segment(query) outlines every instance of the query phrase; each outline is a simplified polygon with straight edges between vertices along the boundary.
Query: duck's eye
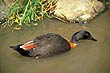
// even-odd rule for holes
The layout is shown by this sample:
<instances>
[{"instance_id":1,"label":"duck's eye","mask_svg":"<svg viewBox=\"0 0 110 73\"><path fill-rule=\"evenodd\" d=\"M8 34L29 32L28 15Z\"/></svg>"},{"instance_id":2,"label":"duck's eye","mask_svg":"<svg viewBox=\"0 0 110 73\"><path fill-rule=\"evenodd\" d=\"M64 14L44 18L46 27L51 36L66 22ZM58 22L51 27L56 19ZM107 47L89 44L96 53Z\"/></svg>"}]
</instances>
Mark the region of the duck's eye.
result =
<instances>
[{"instance_id":1,"label":"duck's eye","mask_svg":"<svg viewBox=\"0 0 110 73\"><path fill-rule=\"evenodd\" d=\"M86 36L89 36L89 34L86 34Z\"/></svg>"}]
</instances>

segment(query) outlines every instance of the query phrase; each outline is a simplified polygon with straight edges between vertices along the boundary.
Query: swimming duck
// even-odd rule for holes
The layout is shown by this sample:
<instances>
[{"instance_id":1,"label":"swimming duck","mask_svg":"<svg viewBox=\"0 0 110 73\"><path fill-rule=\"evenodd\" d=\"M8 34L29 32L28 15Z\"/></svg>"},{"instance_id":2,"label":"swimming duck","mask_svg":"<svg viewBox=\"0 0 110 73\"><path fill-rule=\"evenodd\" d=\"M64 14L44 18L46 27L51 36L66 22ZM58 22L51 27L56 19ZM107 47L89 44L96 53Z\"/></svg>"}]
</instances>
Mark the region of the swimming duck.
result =
<instances>
[{"instance_id":1,"label":"swimming duck","mask_svg":"<svg viewBox=\"0 0 110 73\"><path fill-rule=\"evenodd\" d=\"M33 40L28 42L24 44L20 44L16 46L10 46L10 48L12 48L17 51L23 56L33 57L40 58L54 55L63 53L67 52L72 48L73 48L78 44L79 40L90 40L97 41L96 39L92 37L92 36L89 32L85 30L80 30L82 31L79 31L72 35L72 36L71 40L66 39L68 38L63 38L61 35L53 33L49 33L39 36L38 36L34 39Z\"/></svg>"}]
</instances>

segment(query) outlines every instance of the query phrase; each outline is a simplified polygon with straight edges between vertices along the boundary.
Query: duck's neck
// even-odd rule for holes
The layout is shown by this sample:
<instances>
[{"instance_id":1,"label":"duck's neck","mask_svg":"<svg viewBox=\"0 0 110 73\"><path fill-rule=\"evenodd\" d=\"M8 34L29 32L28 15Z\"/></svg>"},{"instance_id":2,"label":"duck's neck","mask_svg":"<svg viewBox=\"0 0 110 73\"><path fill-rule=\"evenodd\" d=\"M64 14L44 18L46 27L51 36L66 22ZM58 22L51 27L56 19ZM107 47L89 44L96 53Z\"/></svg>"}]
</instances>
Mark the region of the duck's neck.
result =
<instances>
[{"instance_id":1,"label":"duck's neck","mask_svg":"<svg viewBox=\"0 0 110 73\"><path fill-rule=\"evenodd\" d=\"M75 48L77 45L77 44L70 41L70 46L71 48Z\"/></svg>"},{"instance_id":2,"label":"duck's neck","mask_svg":"<svg viewBox=\"0 0 110 73\"><path fill-rule=\"evenodd\" d=\"M74 44L78 44L78 41L81 39L77 37L72 36L74 37L71 38L71 42L76 43Z\"/></svg>"},{"instance_id":3,"label":"duck's neck","mask_svg":"<svg viewBox=\"0 0 110 73\"><path fill-rule=\"evenodd\" d=\"M70 41L76 44L78 44L78 40L74 39L73 39Z\"/></svg>"},{"instance_id":4,"label":"duck's neck","mask_svg":"<svg viewBox=\"0 0 110 73\"><path fill-rule=\"evenodd\" d=\"M66 38L65 38L68 42L69 43L71 48L77 47L75 46L78 44L71 41Z\"/></svg>"}]
</instances>

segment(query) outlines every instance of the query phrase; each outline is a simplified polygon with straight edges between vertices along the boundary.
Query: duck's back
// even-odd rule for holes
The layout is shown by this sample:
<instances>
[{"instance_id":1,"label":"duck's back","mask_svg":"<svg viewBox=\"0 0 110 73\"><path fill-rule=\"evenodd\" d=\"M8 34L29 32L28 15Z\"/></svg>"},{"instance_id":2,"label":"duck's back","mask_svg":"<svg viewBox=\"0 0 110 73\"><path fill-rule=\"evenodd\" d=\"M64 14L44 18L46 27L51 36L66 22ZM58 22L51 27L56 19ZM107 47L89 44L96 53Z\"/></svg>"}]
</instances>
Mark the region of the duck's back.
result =
<instances>
[{"instance_id":1,"label":"duck's back","mask_svg":"<svg viewBox=\"0 0 110 73\"><path fill-rule=\"evenodd\" d=\"M37 48L33 49L33 54L31 55L38 57L36 56L40 57L51 56L57 54L63 53L69 51L70 50L70 46L66 39L65 39L61 36L59 34L49 33L41 36L36 37L34 40L34 42L36 47Z\"/></svg>"}]
</instances>

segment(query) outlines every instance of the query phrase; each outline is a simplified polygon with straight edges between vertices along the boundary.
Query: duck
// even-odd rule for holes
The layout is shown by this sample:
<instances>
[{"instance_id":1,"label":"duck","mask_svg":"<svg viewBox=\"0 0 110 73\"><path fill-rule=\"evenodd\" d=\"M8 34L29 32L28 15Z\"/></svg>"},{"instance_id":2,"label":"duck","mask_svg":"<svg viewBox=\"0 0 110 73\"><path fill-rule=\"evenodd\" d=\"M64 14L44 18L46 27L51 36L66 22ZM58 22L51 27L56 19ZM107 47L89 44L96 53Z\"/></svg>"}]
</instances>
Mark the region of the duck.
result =
<instances>
[{"instance_id":1,"label":"duck","mask_svg":"<svg viewBox=\"0 0 110 73\"><path fill-rule=\"evenodd\" d=\"M61 36L61 35L54 33L49 33L41 35L36 37L32 40L26 43L17 45L15 46L10 46L11 49L12 47L12 49L17 51L17 52L23 56L30 57L34 57L38 59L40 58L47 57L55 55L64 53L70 51L71 49L76 47L80 40L88 40L97 41L96 39L92 37L91 33L85 30L81 30L77 32L72 35L71 40L68 39Z\"/></svg>"}]
</instances>

